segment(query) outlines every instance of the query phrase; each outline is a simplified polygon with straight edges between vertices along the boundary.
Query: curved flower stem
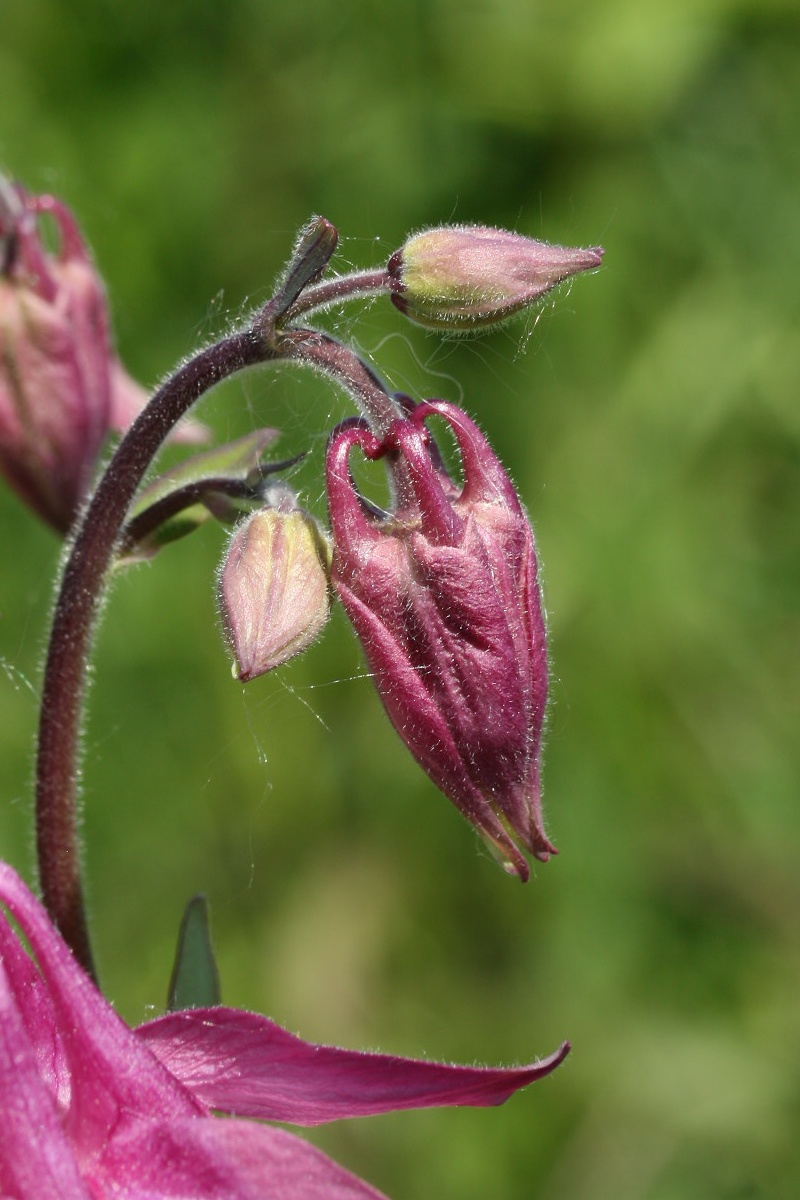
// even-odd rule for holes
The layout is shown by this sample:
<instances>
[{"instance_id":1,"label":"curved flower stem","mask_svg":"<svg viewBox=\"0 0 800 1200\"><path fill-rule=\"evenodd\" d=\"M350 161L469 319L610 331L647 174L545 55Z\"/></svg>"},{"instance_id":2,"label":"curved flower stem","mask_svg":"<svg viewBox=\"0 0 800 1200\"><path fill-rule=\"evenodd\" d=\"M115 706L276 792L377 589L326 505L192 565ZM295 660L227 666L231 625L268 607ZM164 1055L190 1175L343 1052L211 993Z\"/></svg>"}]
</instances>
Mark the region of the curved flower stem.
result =
<instances>
[{"instance_id":1,"label":"curved flower stem","mask_svg":"<svg viewBox=\"0 0 800 1200\"><path fill-rule=\"evenodd\" d=\"M326 333L307 328L289 328L282 332L280 338L280 357L316 368L343 387L359 407L375 433L383 437L393 420L402 415L402 408L369 365L353 350Z\"/></svg>"},{"instance_id":2,"label":"curved flower stem","mask_svg":"<svg viewBox=\"0 0 800 1200\"><path fill-rule=\"evenodd\" d=\"M39 870L44 902L52 918L83 967L95 977L81 885L77 800L80 731L87 667L94 627L104 592L105 581L130 502L155 453L174 425L200 396L219 381L252 364L267 361L276 355L266 336L251 329L236 334L204 350L182 366L162 386L122 440L85 511L64 570L55 609L44 675L36 770L36 829Z\"/></svg>"},{"instance_id":3,"label":"curved flower stem","mask_svg":"<svg viewBox=\"0 0 800 1200\"><path fill-rule=\"evenodd\" d=\"M376 433L383 434L402 409L369 366L355 352L324 333L302 327L276 328L277 321L287 319L267 305L252 327L205 349L181 367L158 391L124 437L102 477L78 527L63 574L54 614L44 674L36 770L36 824L37 852L43 900L52 919L87 972L96 978L87 925L81 878L78 808L79 746L87 668L94 629L110 565L121 542L125 519L136 490L161 443L194 402L214 384L250 365L281 360L312 366L340 384L358 404Z\"/></svg>"},{"instance_id":4,"label":"curved flower stem","mask_svg":"<svg viewBox=\"0 0 800 1200\"><path fill-rule=\"evenodd\" d=\"M291 321L302 315L325 308L333 304L391 291L393 282L385 269L351 273L329 279L305 290L287 311L286 318Z\"/></svg>"}]
</instances>

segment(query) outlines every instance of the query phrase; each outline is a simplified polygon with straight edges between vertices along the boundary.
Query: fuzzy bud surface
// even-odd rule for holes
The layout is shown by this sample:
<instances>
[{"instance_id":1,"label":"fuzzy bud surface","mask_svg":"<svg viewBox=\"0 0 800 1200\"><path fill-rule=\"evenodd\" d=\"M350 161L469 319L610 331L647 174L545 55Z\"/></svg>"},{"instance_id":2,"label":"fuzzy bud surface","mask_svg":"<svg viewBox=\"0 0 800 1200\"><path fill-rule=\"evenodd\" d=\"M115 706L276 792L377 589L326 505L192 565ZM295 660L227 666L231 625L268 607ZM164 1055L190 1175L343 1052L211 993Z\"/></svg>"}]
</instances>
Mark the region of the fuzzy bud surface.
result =
<instances>
[{"instance_id":1,"label":"fuzzy bud surface","mask_svg":"<svg viewBox=\"0 0 800 1200\"><path fill-rule=\"evenodd\" d=\"M247 681L275 668L305 650L317 638L329 616L328 548L315 521L302 510L287 503L285 508L265 507L253 513L235 530L220 575L218 593L224 631L234 657L234 673L241 681Z\"/></svg>"},{"instance_id":2,"label":"fuzzy bud surface","mask_svg":"<svg viewBox=\"0 0 800 1200\"><path fill-rule=\"evenodd\" d=\"M0 473L29 507L62 535L69 530L90 488L100 450L108 433L126 428L144 405L148 393L127 374L113 348L105 289L72 214L61 202L49 196L33 196L0 176ZM39 224L44 213L54 223L59 245L55 251L49 250ZM181 440L202 441L201 427L187 422Z\"/></svg>"},{"instance_id":3,"label":"fuzzy bud surface","mask_svg":"<svg viewBox=\"0 0 800 1200\"><path fill-rule=\"evenodd\" d=\"M543 831L540 794L540 748L547 693L546 643L533 534L523 508L504 469L481 432L463 412L449 403L431 401L409 408L407 418L396 420L382 442L361 422L348 422L332 434L327 457L327 485L333 544L332 583L360 639L376 688L394 727L420 765L481 834L507 871L527 880L529 868L519 846L544 862L555 850ZM349 457L355 445L370 459L385 457L397 499L394 513L380 517L359 497L350 474ZM435 413L451 427L461 455L464 483L459 487L446 473L424 422Z\"/></svg>"},{"instance_id":4,"label":"fuzzy bud surface","mask_svg":"<svg viewBox=\"0 0 800 1200\"><path fill-rule=\"evenodd\" d=\"M392 302L410 319L429 328L445 331L464 331L498 323L527 307L568 277L601 266L602 248L581 249L552 245L506 231L484 226L443 226L414 235L389 259L388 270L393 282Z\"/></svg>"}]
</instances>

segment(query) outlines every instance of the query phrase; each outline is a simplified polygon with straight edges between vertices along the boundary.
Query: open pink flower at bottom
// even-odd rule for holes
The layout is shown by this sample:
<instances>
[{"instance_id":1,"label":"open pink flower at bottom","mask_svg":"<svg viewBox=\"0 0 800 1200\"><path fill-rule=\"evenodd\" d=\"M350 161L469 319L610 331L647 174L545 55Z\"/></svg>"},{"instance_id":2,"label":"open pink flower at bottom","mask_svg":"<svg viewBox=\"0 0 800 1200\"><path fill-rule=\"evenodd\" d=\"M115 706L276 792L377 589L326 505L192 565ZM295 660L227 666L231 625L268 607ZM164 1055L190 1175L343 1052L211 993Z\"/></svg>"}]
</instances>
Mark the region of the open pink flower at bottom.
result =
<instances>
[{"instance_id":1,"label":"open pink flower at bottom","mask_svg":"<svg viewBox=\"0 0 800 1200\"><path fill-rule=\"evenodd\" d=\"M119 1017L74 959L40 904L8 865L0 862L0 898L26 939L30 953L0 910L0 1195L18 1200L169 1200L381 1200L380 1194L295 1135L257 1121L271 1120L303 1125L415 1107L500 1104L520 1088L550 1073L567 1056L568 1044L534 1065L503 1069L452 1066L309 1044L259 1015L223 1007L175 1012L131 1030ZM214 1110L247 1119L217 1120Z\"/></svg>"}]
</instances>

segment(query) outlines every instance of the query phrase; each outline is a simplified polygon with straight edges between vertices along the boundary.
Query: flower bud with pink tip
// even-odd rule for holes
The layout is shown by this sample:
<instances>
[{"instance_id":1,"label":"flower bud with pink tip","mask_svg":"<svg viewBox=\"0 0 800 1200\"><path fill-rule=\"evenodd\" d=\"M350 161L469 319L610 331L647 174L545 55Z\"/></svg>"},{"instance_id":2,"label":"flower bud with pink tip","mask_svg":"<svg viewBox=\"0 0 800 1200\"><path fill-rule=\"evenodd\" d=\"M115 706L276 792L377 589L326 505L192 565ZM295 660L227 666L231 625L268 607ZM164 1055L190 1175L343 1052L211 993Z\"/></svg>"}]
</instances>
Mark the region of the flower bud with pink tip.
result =
<instances>
[{"instance_id":1,"label":"flower bud with pink tip","mask_svg":"<svg viewBox=\"0 0 800 1200\"><path fill-rule=\"evenodd\" d=\"M333 542L332 583L358 635L379 694L393 725L420 765L482 835L507 871L527 880L529 869L520 847L543 862L556 852L543 830L540 795L540 750L547 691L547 659L534 539L527 517L504 469L478 428L461 410L441 400L412 405L380 441L362 422L347 422L332 434L327 456L327 486ZM348 461L355 446L369 459L385 458L396 497L395 511L380 517L356 492ZM459 487L445 472L424 421L435 413L451 428L461 454L464 483Z\"/></svg>"},{"instance_id":2,"label":"flower bud with pink tip","mask_svg":"<svg viewBox=\"0 0 800 1200\"><path fill-rule=\"evenodd\" d=\"M287 490L274 506L263 507L249 515L234 531L220 575L218 593L223 629L234 658L234 675L244 682L270 671L308 648L327 622L330 608L328 570L330 550L321 531L311 516L297 507Z\"/></svg>"},{"instance_id":3,"label":"flower bud with pink tip","mask_svg":"<svg viewBox=\"0 0 800 1200\"><path fill-rule=\"evenodd\" d=\"M146 401L147 393L127 375L114 350L105 290L72 214L60 201L48 196L34 196L0 176L0 472L28 506L63 535L70 528L90 488L101 447L108 432L126 427ZM41 215L48 214L57 232L58 246L54 253L47 246L40 227ZM198 440L189 429L190 440Z\"/></svg>"},{"instance_id":4,"label":"flower bud with pink tip","mask_svg":"<svg viewBox=\"0 0 800 1200\"><path fill-rule=\"evenodd\" d=\"M393 287L391 298L396 307L413 321L440 331L465 331L501 322L535 302L561 281L580 272L601 266L602 248L581 249L552 245L499 229L479 226L443 226L414 235L389 260L388 271Z\"/></svg>"}]
</instances>

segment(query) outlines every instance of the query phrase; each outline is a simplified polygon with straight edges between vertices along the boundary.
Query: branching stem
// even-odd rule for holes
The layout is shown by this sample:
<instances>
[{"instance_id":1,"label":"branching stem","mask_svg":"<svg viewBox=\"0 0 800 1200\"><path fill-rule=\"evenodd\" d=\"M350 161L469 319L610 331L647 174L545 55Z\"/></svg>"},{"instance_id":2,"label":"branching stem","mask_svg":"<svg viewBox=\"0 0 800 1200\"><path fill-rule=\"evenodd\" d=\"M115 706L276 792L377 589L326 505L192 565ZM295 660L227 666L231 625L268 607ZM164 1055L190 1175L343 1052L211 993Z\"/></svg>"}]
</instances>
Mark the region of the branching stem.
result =
<instances>
[{"instance_id":1,"label":"branching stem","mask_svg":"<svg viewBox=\"0 0 800 1200\"><path fill-rule=\"evenodd\" d=\"M131 500L158 448L176 423L202 394L216 383L247 366L267 360L272 354L264 339L250 330L234 335L201 352L180 368L159 390L120 443L80 521L64 570L56 603L44 674L36 770L36 828L38 861L43 900L53 920L85 969L94 977L95 973L88 933L81 880L78 811L79 744L87 668L94 628L105 588L105 580Z\"/></svg>"},{"instance_id":2,"label":"branching stem","mask_svg":"<svg viewBox=\"0 0 800 1200\"><path fill-rule=\"evenodd\" d=\"M127 513L141 481L163 441L196 400L218 382L251 365L282 360L311 366L329 376L349 393L377 433L383 433L401 409L369 365L352 350L321 331L285 325L290 317L326 304L334 297L354 296L372 288L385 290L381 272L350 277L346 287L341 279L311 287L285 311L271 301L248 330L233 335L204 350L180 367L160 388L121 441L80 520L65 564L55 608L44 673L36 770L36 835L40 881L46 909L88 974L96 978L88 930L82 884L78 812L79 752L87 672L94 631L110 568L121 541Z\"/></svg>"}]
</instances>

